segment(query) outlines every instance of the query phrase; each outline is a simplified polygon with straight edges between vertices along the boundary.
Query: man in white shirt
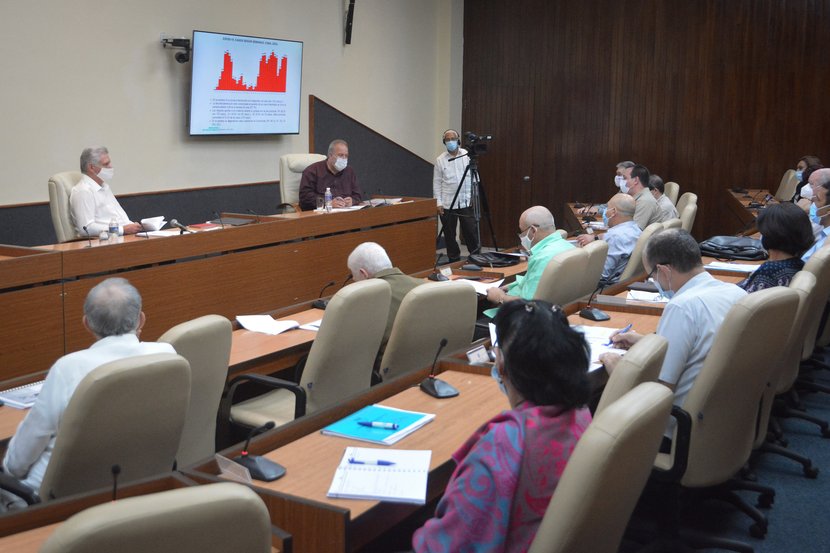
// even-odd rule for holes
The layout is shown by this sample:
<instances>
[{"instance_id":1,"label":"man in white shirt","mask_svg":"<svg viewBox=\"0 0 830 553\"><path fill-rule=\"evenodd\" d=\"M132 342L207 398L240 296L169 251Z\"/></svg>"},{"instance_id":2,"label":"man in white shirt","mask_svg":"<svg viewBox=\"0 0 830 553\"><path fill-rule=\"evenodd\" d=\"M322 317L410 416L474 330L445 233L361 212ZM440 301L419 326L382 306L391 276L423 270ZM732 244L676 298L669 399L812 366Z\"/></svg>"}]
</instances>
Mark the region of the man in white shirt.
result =
<instances>
[{"instance_id":1,"label":"man in white shirt","mask_svg":"<svg viewBox=\"0 0 830 553\"><path fill-rule=\"evenodd\" d=\"M103 231L108 231L110 221L114 219L119 227L119 234L134 234L142 230L141 224L131 221L113 194L109 184L115 174L107 148L98 146L84 149L80 158L81 180L73 188L70 195L70 208L72 220L79 237L98 236Z\"/></svg>"},{"instance_id":2,"label":"man in white shirt","mask_svg":"<svg viewBox=\"0 0 830 553\"><path fill-rule=\"evenodd\" d=\"M459 221L466 246L470 254L479 253L480 247L471 200L471 188L472 176L469 171L459 191L459 184L469 161L466 150L460 147L459 134L454 129L448 129L443 135L442 139L447 151L438 156L434 167L433 192L437 202L449 261L454 262L460 260L460 248L456 240L456 227ZM453 205L452 201L458 189L458 195Z\"/></svg>"},{"instance_id":3,"label":"man in white shirt","mask_svg":"<svg viewBox=\"0 0 830 553\"><path fill-rule=\"evenodd\" d=\"M40 393L34 405L19 426L8 447L3 463L3 470L35 490L39 489L54 447L62 416L77 386L89 372L106 363L129 357L158 353L175 353L173 347L167 343L140 342L138 337L145 322L140 293L123 278L110 278L100 283L90 290L85 300L83 322L85 327L97 340L90 348L65 355L56 362L49 371Z\"/></svg>"},{"instance_id":4,"label":"man in white shirt","mask_svg":"<svg viewBox=\"0 0 830 553\"><path fill-rule=\"evenodd\" d=\"M655 174L651 174L649 178L648 188L657 202L661 215L660 222L663 222L680 217L675 206L669 198L664 194L665 188L663 178Z\"/></svg>"},{"instance_id":5,"label":"man in white shirt","mask_svg":"<svg viewBox=\"0 0 830 553\"><path fill-rule=\"evenodd\" d=\"M642 165L637 164L632 167L624 169L625 179L625 184L621 191L630 195L634 198L636 206L634 220L639 225L641 229L645 229L650 224L660 221L661 215L657 202L647 188L648 186L650 174L647 168Z\"/></svg>"},{"instance_id":6,"label":"man in white shirt","mask_svg":"<svg viewBox=\"0 0 830 553\"><path fill-rule=\"evenodd\" d=\"M699 246L689 233L681 229L670 229L651 236L646 246L643 259L644 267L663 295L670 298L664 309L656 330L657 334L667 339L668 347L658 380L674 391L674 404L682 407L686 397L701 369L714 341L716 335L726 315L737 301L746 296L746 292L734 284L718 281L703 268ZM643 336L632 331L612 336L612 340L617 347L631 347ZM600 359L609 374L613 371L621 356L614 354L601 354Z\"/></svg>"},{"instance_id":7,"label":"man in white shirt","mask_svg":"<svg viewBox=\"0 0 830 553\"><path fill-rule=\"evenodd\" d=\"M620 193L613 196L608 202L603 218L608 231L600 237L595 234L583 234L577 237L578 244L582 247L595 240L602 239L608 243L608 251L601 278L601 283L608 284L616 282L624 271L642 231L633 219L635 208L634 199L629 195Z\"/></svg>"}]
</instances>

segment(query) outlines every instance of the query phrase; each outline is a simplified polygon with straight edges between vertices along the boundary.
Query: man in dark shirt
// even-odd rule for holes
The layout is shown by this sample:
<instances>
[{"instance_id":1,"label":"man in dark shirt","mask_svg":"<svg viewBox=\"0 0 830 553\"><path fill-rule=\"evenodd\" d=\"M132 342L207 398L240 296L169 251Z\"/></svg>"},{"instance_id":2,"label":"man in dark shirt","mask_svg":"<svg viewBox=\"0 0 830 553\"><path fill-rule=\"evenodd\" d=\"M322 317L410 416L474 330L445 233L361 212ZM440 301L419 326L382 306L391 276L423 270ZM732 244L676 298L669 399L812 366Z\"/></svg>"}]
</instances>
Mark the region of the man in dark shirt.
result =
<instances>
[{"instance_id":1,"label":"man in dark shirt","mask_svg":"<svg viewBox=\"0 0 830 553\"><path fill-rule=\"evenodd\" d=\"M299 190L300 206L302 210L314 210L317 206L317 199L324 197L326 188L330 188L332 195L332 207L337 208L348 207L361 202L361 192L353 169L348 166L348 145L344 140L334 139L328 147L328 158L310 165L303 172Z\"/></svg>"}]
</instances>

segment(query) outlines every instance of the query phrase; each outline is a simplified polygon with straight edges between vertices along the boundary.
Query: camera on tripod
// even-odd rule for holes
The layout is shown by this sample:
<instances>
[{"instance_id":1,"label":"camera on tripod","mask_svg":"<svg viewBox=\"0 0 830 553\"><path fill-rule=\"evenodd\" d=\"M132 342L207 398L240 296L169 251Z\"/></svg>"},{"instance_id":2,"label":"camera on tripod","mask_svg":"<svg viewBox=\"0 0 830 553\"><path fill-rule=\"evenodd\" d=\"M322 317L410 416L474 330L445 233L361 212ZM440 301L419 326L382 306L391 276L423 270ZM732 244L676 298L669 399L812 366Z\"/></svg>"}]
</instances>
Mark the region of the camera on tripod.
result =
<instances>
[{"instance_id":1,"label":"camera on tripod","mask_svg":"<svg viewBox=\"0 0 830 553\"><path fill-rule=\"evenodd\" d=\"M474 156L484 154L488 151L488 142L494 138L490 135L477 135L471 132L466 132L465 135L466 142L464 146L467 150L469 156Z\"/></svg>"}]
</instances>

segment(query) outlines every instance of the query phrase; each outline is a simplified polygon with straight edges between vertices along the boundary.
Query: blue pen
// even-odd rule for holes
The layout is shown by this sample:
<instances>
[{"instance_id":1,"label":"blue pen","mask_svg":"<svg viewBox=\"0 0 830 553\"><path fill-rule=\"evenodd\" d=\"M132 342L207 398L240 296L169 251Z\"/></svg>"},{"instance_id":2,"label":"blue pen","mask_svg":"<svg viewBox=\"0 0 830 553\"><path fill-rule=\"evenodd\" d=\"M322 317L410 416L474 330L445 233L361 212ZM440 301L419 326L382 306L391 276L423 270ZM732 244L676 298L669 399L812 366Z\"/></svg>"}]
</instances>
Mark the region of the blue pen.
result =
<instances>
[{"instance_id":1,"label":"blue pen","mask_svg":"<svg viewBox=\"0 0 830 553\"><path fill-rule=\"evenodd\" d=\"M392 430L397 430L399 427L399 425L395 423L382 422L376 421L358 421L358 424L362 426L374 428L378 428Z\"/></svg>"},{"instance_id":2,"label":"blue pen","mask_svg":"<svg viewBox=\"0 0 830 553\"><path fill-rule=\"evenodd\" d=\"M634 324L630 323L629 324L619 331L617 334L622 334L627 332L632 329L633 325ZM609 340L606 344L603 345L607 346L611 346L613 345L613 341L614 340L610 339Z\"/></svg>"},{"instance_id":3,"label":"blue pen","mask_svg":"<svg viewBox=\"0 0 830 553\"><path fill-rule=\"evenodd\" d=\"M357 460L353 458L349 458L348 462L351 464L369 465L384 466L391 466L396 464L392 461L380 460Z\"/></svg>"}]
</instances>

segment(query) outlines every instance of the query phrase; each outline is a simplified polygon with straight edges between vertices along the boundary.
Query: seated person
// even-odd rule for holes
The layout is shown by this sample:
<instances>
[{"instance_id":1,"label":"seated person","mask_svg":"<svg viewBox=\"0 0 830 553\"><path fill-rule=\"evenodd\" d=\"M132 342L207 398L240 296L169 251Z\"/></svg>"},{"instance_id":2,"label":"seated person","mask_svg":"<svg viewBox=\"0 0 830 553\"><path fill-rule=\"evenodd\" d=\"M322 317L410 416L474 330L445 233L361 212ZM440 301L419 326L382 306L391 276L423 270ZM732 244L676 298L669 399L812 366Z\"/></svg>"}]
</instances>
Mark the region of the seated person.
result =
<instances>
[{"instance_id":1,"label":"seated person","mask_svg":"<svg viewBox=\"0 0 830 553\"><path fill-rule=\"evenodd\" d=\"M456 467L433 516L413 536L413 547L416 552L497 551L526 551L533 540L570 455L591 420L588 410L583 407L589 395L587 372L589 361L588 347L582 334L572 329L560 308L539 300L529 302L518 300L502 307L495 319L497 342L493 375L508 398L511 408L487 422L453 454Z\"/></svg>"},{"instance_id":2,"label":"seated person","mask_svg":"<svg viewBox=\"0 0 830 553\"><path fill-rule=\"evenodd\" d=\"M87 349L68 354L57 360L48 373L39 396L34 405L20 424L8 447L3 463L4 471L19 479L28 486L36 490L40 487L59 431L61 418L77 386L86 375L103 364L128 357L157 353L175 353L173 347L167 343L139 342L139 336L145 321L140 293L124 278L110 278L103 281L90 290L85 300L83 322L85 328L96 338L96 342Z\"/></svg>"},{"instance_id":3,"label":"seated person","mask_svg":"<svg viewBox=\"0 0 830 553\"><path fill-rule=\"evenodd\" d=\"M670 299L664 309L656 330L657 334L667 339L668 347L658 380L674 391L674 404L682 407L684 401L703 365L725 316L735 303L747 294L735 284L718 281L703 268L699 245L687 231L680 229L668 229L651 237L646 245L643 257L643 265L649 277L653 277L659 292ZM633 331L611 335L616 347L629 348L643 336ZM619 354L603 353L599 358L608 373L612 373L620 358ZM671 436L674 424L670 424L667 437Z\"/></svg>"},{"instance_id":4,"label":"seated person","mask_svg":"<svg viewBox=\"0 0 830 553\"><path fill-rule=\"evenodd\" d=\"M616 166L616 170L614 182L615 182L615 186L619 189L621 193L627 194L628 192L626 182L625 171L635 166L635 163L631 161L620 161Z\"/></svg>"},{"instance_id":5,"label":"seated person","mask_svg":"<svg viewBox=\"0 0 830 553\"><path fill-rule=\"evenodd\" d=\"M804 174L809 167L822 167L822 162L817 156L811 155L806 155L798 160L795 170L795 175L799 183L796 190L796 196L798 196L800 190L808 181L808 175Z\"/></svg>"},{"instance_id":6,"label":"seated person","mask_svg":"<svg viewBox=\"0 0 830 553\"><path fill-rule=\"evenodd\" d=\"M577 237L577 241L580 246L584 246L597 239L604 239L608 244L608 252L601 277L601 283L608 284L616 282L624 271L633 250L642 232L639 226L633 220L635 209L635 201L630 195L620 193L610 198L603 216L603 221L608 231L600 237L595 234L584 234Z\"/></svg>"},{"instance_id":7,"label":"seated person","mask_svg":"<svg viewBox=\"0 0 830 553\"><path fill-rule=\"evenodd\" d=\"M340 139L335 139L329 145L327 159L311 164L303 171L299 191L300 209L305 210L316 210L318 198L324 198L326 189L330 188L332 196L332 207L337 208L349 207L361 203L361 193L354 170L348 166L349 151L347 142Z\"/></svg>"},{"instance_id":8,"label":"seated person","mask_svg":"<svg viewBox=\"0 0 830 553\"><path fill-rule=\"evenodd\" d=\"M757 217L757 226L760 233L762 244L769 254L769 260L760 265L758 269L738 285L749 293L767 288L778 286L788 286L793 276L805 266L800 257L814 242L813 232L808 215L793 203L769 204Z\"/></svg>"},{"instance_id":9,"label":"seated person","mask_svg":"<svg viewBox=\"0 0 830 553\"><path fill-rule=\"evenodd\" d=\"M493 303L500 304L519 299L529 300L533 298L540 279L545 268L550 260L556 255L575 247L557 234L553 215L545 206L533 206L522 213L519 220L519 236L521 247L529 253L527 269L524 275L518 275L513 283L500 287L490 287L487 292L487 299ZM489 317L495 316L497 308L485 310L484 314Z\"/></svg>"},{"instance_id":10,"label":"seated person","mask_svg":"<svg viewBox=\"0 0 830 553\"><path fill-rule=\"evenodd\" d=\"M656 200L661 214L660 222L664 222L673 219L679 218L678 212L675 206L669 198L665 194L664 180L659 175L651 174L649 178L649 182L648 187L653 196Z\"/></svg>"},{"instance_id":11,"label":"seated person","mask_svg":"<svg viewBox=\"0 0 830 553\"><path fill-rule=\"evenodd\" d=\"M824 168L823 165L817 164L814 165L810 164L801 171L797 171L796 176L799 180L792 201L800 205L806 210L809 206L812 196L811 186L808 186L810 177L816 170ZM802 195L802 191L807 187L807 190Z\"/></svg>"},{"instance_id":12,"label":"seated person","mask_svg":"<svg viewBox=\"0 0 830 553\"><path fill-rule=\"evenodd\" d=\"M90 147L83 150L80 159L81 180L73 187L69 199L71 218L79 237L98 236L103 231L108 231L110 221L114 219L119 227L119 234L135 234L143 229L139 223L131 221L113 194L109 184L114 175L110 157L106 147Z\"/></svg>"},{"instance_id":13,"label":"seated person","mask_svg":"<svg viewBox=\"0 0 830 553\"><path fill-rule=\"evenodd\" d=\"M655 222L660 222L662 215L659 207L654 197L648 189L650 173L645 166L637 164L630 168L625 169L626 186L622 193L627 193L634 198L636 207L635 212L634 219L641 229L645 229L649 225Z\"/></svg>"},{"instance_id":14,"label":"seated person","mask_svg":"<svg viewBox=\"0 0 830 553\"><path fill-rule=\"evenodd\" d=\"M830 169L823 168L816 171L810 176L810 183L812 190L812 201L810 207L809 215L814 228L815 243L802 255L801 259L806 263L815 252L826 244L827 237L830 233L830 201L827 200L830 196Z\"/></svg>"}]
</instances>

